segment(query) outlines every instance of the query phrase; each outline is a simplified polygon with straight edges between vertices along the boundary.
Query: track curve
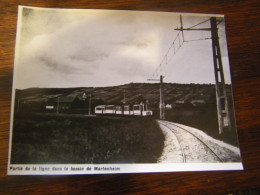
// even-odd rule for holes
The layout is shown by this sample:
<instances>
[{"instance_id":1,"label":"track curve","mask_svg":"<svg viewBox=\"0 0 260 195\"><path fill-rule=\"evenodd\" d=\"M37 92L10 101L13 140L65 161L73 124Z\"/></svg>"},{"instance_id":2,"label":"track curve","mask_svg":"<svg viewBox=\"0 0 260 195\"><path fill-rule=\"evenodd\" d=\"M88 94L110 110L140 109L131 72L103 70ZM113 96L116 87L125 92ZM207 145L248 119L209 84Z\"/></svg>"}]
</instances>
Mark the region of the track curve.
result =
<instances>
[{"instance_id":1,"label":"track curve","mask_svg":"<svg viewBox=\"0 0 260 195\"><path fill-rule=\"evenodd\" d=\"M180 146L183 158L183 162L223 162L223 160L212 150L210 146L209 146L202 140L197 136L191 132L184 128L172 123L165 121L158 121L159 124L169 129L174 135L178 141L178 143Z\"/></svg>"}]
</instances>

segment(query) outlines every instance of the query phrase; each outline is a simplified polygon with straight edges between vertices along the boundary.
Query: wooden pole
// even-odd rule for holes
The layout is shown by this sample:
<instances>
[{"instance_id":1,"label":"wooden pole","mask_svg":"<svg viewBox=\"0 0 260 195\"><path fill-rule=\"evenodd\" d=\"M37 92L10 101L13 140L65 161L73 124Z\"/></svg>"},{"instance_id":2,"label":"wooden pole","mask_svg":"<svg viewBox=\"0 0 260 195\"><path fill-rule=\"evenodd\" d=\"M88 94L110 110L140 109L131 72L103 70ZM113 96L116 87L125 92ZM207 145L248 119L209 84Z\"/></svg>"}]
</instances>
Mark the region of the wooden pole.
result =
<instances>
[{"instance_id":1,"label":"wooden pole","mask_svg":"<svg viewBox=\"0 0 260 195\"><path fill-rule=\"evenodd\" d=\"M87 114L91 115L91 93L89 96L89 113Z\"/></svg>"},{"instance_id":2,"label":"wooden pole","mask_svg":"<svg viewBox=\"0 0 260 195\"><path fill-rule=\"evenodd\" d=\"M20 110L20 99L18 97L17 108L17 112L21 111Z\"/></svg>"},{"instance_id":3,"label":"wooden pole","mask_svg":"<svg viewBox=\"0 0 260 195\"><path fill-rule=\"evenodd\" d=\"M163 94L162 89L163 91L163 77L161 74L160 79L160 106L159 104L160 112L160 119L163 120L165 119L164 107Z\"/></svg>"},{"instance_id":4,"label":"wooden pole","mask_svg":"<svg viewBox=\"0 0 260 195\"><path fill-rule=\"evenodd\" d=\"M57 103L57 113L59 113L59 98L58 96Z\"/></svg>"}]
</instances>

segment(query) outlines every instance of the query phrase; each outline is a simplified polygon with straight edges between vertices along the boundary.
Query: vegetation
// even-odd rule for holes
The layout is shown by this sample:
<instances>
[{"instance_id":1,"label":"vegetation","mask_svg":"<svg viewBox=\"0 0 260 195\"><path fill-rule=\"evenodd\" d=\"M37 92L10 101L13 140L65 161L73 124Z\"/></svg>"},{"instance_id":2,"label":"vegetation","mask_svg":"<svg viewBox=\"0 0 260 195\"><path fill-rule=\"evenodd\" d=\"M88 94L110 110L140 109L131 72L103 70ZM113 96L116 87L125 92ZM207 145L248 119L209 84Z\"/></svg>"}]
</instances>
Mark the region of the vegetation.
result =
<instances>
[{"instance_id":1,"label":"vegetation","mask_svg":"<svg viewBox=\"0 0 260 195\"><path fill-rule=\"evenodd\" d=\"M229 129L225 129L223 133L219 134L218 120L216 106L212 105L207 105L197 108L177 108L170 110L166 110L166 120L185 125L199 129L203 131L210 136L216 139L221 140L232 145L237 146L238 146L237 134L235 126L234 119L231 118L231 128ZM233 115L230 116L233 117Z\"/></svg>"},{"instance_id":2,"label":"vegetation","mask_svg":"<svg viewBox=\"0 0 260 195\"><path fill-rule=\"evenodd\" d=\"M58 163L62 164L75 163L79 164L92 163L155 163L162 152L164 144L164 137L155 120L151 118L137 117L87 117L83 118L69 117L38 116L32 115L25 117L21 117L16 116L13 129L11 164L33 164Z\"/></svg>"}]
</instances>

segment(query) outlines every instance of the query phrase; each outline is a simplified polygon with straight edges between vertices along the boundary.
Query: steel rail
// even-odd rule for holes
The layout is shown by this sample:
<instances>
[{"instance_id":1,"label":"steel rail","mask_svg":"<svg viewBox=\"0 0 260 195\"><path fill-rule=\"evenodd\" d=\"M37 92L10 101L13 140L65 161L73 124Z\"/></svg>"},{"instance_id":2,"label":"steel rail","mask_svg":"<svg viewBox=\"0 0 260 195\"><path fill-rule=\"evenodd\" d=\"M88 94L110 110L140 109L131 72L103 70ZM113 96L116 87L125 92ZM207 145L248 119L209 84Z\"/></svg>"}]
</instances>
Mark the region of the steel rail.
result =
<instances>
[{"instance_id":1,"label":"steel rail","mask_svg":"<svg viewBox=\"0 0 260 195\"><path fill-rule=\"evenodd\" d=\"M176 138L179 145L181 149L183 162L186 163L186 156L184 152L184 148L183 150L181 143L180 145L180 140L179 139L176 135L171 128L164 124L160 122L159 121L160 124L168 128L169 130L170 128L170 130L174 135Z\"/></svg>"},{"instance_id":2,"label":"steel rail","mask_svg":"<svg viewBox=\"0 0 260 195\"><path fill-rule=\"evenodd\" d=\"M189 133L195 137L204 145L218 158L220 162L224 162L223 161L210 147L197 136L193 133L184 128L177 125L169 122L167 121L162 121L168 124L170 124L179 128L183 130L184 130ZM165 126L167 126L166 124ZM170 128L169 126L168 128Z\"/></svg>"}]
</instances>

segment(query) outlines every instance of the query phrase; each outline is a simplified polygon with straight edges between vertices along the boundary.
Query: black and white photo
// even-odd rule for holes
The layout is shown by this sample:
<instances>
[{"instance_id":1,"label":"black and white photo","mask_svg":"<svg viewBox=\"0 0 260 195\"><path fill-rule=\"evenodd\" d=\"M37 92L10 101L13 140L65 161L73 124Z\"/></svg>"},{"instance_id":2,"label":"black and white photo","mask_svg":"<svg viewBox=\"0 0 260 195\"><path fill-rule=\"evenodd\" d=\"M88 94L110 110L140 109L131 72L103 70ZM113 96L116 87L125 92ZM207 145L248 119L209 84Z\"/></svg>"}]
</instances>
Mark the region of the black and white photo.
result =
<instances>
[{"instance_id":1,"label":"black and white photo","mask_svg":"<svg viewBox=\"0 0 260 195\"><path fill-rule=\"evenodd\" d=\"M243 170L238 141L232 95L232 89L225 30L225 19L223 15L196 14L161 12L80 9L56 9L19 6L15 53L9 151L8 175L92 174L185 171L226 170Z\"/></svg>"}]
</instances>

